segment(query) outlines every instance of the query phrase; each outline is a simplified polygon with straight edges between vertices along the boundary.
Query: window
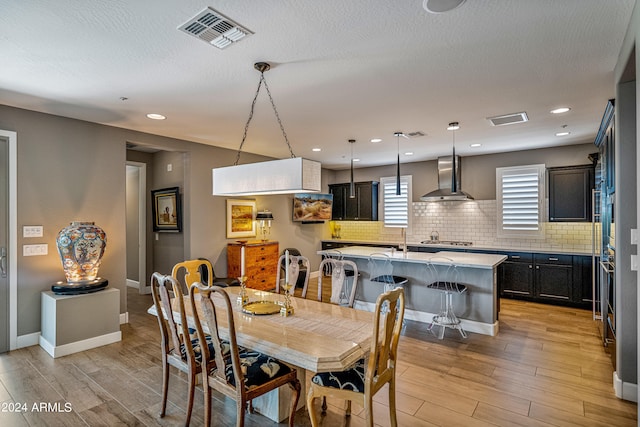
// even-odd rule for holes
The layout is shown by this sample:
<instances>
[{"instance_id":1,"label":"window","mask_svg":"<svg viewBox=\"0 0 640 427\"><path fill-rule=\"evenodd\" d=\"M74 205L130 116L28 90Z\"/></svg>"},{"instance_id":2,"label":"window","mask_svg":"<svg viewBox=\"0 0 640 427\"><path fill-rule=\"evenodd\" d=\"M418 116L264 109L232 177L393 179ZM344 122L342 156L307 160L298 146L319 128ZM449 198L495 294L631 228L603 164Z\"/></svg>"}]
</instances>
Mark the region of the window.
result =
<instances>
[{"instance_id":1,"label":"window","mask_svg":"<svg viewBox=\"0 0 640 427\"><path fill-rule=\"evenodd\" d=\"M396 177L383 177L380 181L382 189L383 220L385 227L399 227L406 228L410 226L410 218L412 198L411 187L411 176L401 176L400 185L401 183L401 194L396 196Z\"/></svg>"},{"instance_id":2,"label":"window","mask_svg":"<svg viewBox=\"0 0 640 427\"><path fill-rule=\"evenodd\" d=\"M500 168L496 168L497 221L498 230L497 231L498 237L520 237L539 238L543 237L543 231L541 226L544 200L544 186L545 164L525 166Z\"/></svg>"}]
</instances>

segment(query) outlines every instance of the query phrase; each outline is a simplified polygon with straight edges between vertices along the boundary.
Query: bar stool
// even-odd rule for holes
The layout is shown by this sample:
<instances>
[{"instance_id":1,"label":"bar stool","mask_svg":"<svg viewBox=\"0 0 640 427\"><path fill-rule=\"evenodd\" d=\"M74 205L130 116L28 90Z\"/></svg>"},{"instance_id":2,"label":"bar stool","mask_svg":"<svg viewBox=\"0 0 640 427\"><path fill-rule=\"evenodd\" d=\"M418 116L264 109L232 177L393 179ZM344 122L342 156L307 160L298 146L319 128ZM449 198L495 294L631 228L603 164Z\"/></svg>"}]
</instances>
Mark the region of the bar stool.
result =
<instances>
[{"instance_id":1,"label":"bar stool","mask_svg":"<svg viewBox=\"0 0 640 427\"><path fill-rule=\"evenodd\" d=\"M398 287L403 287L410 281L406 277L394 275L393 272L393 265L390 256L385 253L373 253L369 255L368 268L370 272L370 281L384 284L382 293L388 292ZM405 323L405 319L402 324L404 329ZM386 308L383 306L383 312L385 312Z\"/></svg>"},{"instance_id":2,"label":"bar stool","mask_svg":"<svg viewBox=\"0 0 640 427\"><path fill-rule=\"evenodd\" d=\"M461 326L461 322L454 312L453 299L454 294L461 294L467 291L468 285L458 282L458 272L457 267L453 260L449 258L440 256L436 256L430 258L426 265L427 273L427 288L441 292L441 299L440 312L433 317L432 322L428 329L433 333L433 328L436 324L441 327L437 335L438 339L443 339L446 328L457 329L463 338L467 338L467 334ZM435 260L440 261L436 266L433 262Z\"/></svg>"}]
</instances>

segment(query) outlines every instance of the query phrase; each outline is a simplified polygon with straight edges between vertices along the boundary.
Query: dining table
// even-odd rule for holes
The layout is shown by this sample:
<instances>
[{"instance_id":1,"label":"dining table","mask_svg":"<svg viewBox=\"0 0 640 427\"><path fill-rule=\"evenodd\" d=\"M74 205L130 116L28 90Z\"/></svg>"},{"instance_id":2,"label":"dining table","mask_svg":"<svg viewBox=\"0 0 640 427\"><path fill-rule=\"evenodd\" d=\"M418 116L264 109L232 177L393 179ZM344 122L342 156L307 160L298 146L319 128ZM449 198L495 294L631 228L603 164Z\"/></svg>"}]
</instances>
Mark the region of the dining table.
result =
<instances>
[{"instance_id":1,"label":"dining table","mask_svg":"<svg viewBox=\"0 0 640 427\"><path fill-rule=\"evenodd\" d=\"M373 313L314 300L292 297L293 314L284 317L278 313L264 315L252 314L245 311L245 305L237 302L242 287L235 286L224 288L231 300L233 306L237 345L273 356L295 368L304 390L306 371L313 373L336 371L340 371L350 368L355 362L369 354L373 332ZM275 421L280 422L289 415L287 410L290 400L290 391L288 387L283 387L253 401L253 409ZM284 295L246 288L249 303L263 301L284 304ZM189 297L185 296L185 314L190 327L195 325ZM222 339L229 335L225 316L218 315ZM221 296L214 293L213 301L217 309L226 310ZM175 322L181 322L176 302L173 302ZM304 391L297 405L303 408L305 399ZM156 306L150 306L148 313L157 316ZM200 310L197 301L200 295L196 294L196 309Z\"/></svg>"}]
</instances>

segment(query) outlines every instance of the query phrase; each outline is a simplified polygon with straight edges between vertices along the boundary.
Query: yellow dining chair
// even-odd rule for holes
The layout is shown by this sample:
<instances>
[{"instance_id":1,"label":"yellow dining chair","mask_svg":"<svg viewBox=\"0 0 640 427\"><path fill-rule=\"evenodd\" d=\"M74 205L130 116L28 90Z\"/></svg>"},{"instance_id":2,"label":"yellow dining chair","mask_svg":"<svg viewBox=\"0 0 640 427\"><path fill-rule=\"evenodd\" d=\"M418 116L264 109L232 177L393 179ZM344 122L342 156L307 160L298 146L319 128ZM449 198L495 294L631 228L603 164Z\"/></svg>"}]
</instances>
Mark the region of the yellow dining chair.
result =
<instances>
[{"instance_id":1,"label":"yellow dining chair","mask_svg":"<svg viewBox=\"0 0 640 427\"><path fill-rule=\"evenodd\" d=\"M196 282L203 283L208 285L229 286L234 286L239 285L239 280L231 278L219 278L215 276L212 265L207 259L199 258L201 259L188 260L174 264L171 275L183 284L182 288L184 296L188 294L191 285Z\"/></svg>"},{"instance_id":2,"label":"yellow dining chair","mask_svg":"<svg viewBox=\"0 0 640 427\"><path fill-rule=\"evenodd\" d=\"M160 416L165 417L170 371L169 367L173 366L188 375L188 388L187 411L185 425L189 425L192 411L195 387L197 376L201 371L202 354L199 339L196 335L196 331L188 328L184 308L184 301L181 286L175 278L155 272L152 276L152 295L160 328L163 372L162 383L162 404ZM178 307L179 322L175 321L170 290L174 293Z\"/></svg>"},{"instance_id":3,"label":"yellow dining chair","mask_svg":"<svg viewBox=\"0 0 640 427\"><path fill-rule=\"evenodd\" d=\"M307 406L312 426L315 427L319 425L313 406L314 398L326 396L347 400L346 416L350 416L352 399L364 406L366 419L365 425L373 427L373 397L385 384L389 383L389 405L391 426L397 426L395 395L395 374L397 359L397 349L404 315L405 301L403 288L396 288L380 295L377 299L374 318L372 342L368 359L360 359L353 368L344 371L320 373L313 375L307 397Z\"/></svg>"},{"instance_id":4,"label":"yellow dining chair","mask_svg":"<svg viewBox=\"0 0 640 427\"><path fill-rule=\"evenodd\" d=\"M195 282L190 289L190 301L199 338L205 336L203 325L207 328L212 340L212 352L209 348L203 347L203 360L207 361L208 369L202 373L205 402L205 426L209 426L211 421L211 396L210 389L214 389L236 401L237 415L236 426L243 427L247 403L253 399L286 384L294 391L289 418L289 426L293 427L295 413L300 394L301 386L295 369L272 357L249 349L239 349L237 344L233 310L228 294L220 286L207 287ZM225 328L229 341L221 339L218 321L226 317ZM221 296L222 308L213 303L217 295Z\"/></svg>"}]
</instances>

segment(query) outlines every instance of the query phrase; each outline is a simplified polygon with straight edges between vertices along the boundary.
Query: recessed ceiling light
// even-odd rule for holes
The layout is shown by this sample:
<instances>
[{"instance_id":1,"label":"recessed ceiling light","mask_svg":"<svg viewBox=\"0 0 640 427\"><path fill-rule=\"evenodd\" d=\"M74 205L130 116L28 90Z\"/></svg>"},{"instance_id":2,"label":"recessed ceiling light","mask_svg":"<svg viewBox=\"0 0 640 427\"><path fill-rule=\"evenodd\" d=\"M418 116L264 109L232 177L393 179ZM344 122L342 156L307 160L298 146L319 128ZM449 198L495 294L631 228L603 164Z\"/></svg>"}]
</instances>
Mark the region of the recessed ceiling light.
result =
<instances>
[{"instance_id":1,"label":"recessed ceiling light","mask_svg":"<svg viewBox=\"0 0 640 427\"><path fill-rule=\"evenodd\" d=\"M435 14L445 13L454 9L458 7L466 1L464 0L423 0L423 7L427 12Z\"/></svg>"},{"instance_id":2,"label":"recessed ceiling light","mask_svg":"<svg viewBox=\"0 0 640 427\"><path fill-rule=\"evenodd\" d=\"M355 162L359 162L361 160L358 158L353 158L354 163Z\"/></svg>"},{"instance_id":3,"label":"recessed ceiling light","mask_svg":"<svg viewBox=\"0 0 640 427\"><path fill-rule=\"evenodd\" d=\"M378 143L382 141L382 139L378 138L374 138L369 141L373 143Z\"/></svg>"},{"instance_id":4,"label":"recessed ceiling light","mask_svg":"<svg viewBox=\"0 0 640 427\"><path fill-rule=\"evenodd\" d=\"M315 152L320 152L321 150L321 148L312 148L312 151Z\"/></svg>"},{"instance_id":5,"label":"recessed ceiling light","mask_svg":"<svg viewBox=\"0 0 640 427\"><path fill-rule=\"evenodd\" d=\"M146 115L149 119L158 120L164 120L167 118L164 115L155 113L150 113Z\"/></svg>"},{"instance_id":6,"label":"recessed ceiling light","mask_svg":"<svg viewBox=\"0 0 640 427\"><path fill-rule=\"evenodd\" d=\"M470 144L470 147L475 148L480 147L483 145L479 143L472 143L474 144Z\"/></svg>"},{"instance_id":7,"label":"recessed ceiling light","mask_svg":"<svg viewBox=\"0 0 640 427\"><path fill-rule=\"evenodd\" d=\"M559 132L555 134L555 135L559 137L564 136L566 136L570 134L570 132L566 131L562 131L564 132Z\"/></svg>"},{"instance_id":8,"label":"recessed ceiling light","mask_svg":"<svg viewBox=\"0 0 640 427\"><path fill-rule=\"evenodd\" d=\"M415 154L412 152L405 152L404 155L409 156L411 156Z\"/></svg>"},{"instance_id":9,"label":"recessed ceiling light","mask_svg":"<svg viewBox=\"0 0 640 427\"><path fill-rule=\"evenodd\" d=\"M550 111L551 114L560 114L565 113L571 110L569 107L560 107Z\"/></svg>"}]
</instances>

